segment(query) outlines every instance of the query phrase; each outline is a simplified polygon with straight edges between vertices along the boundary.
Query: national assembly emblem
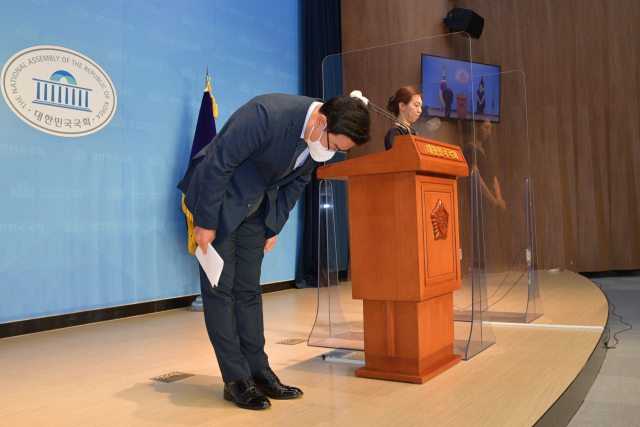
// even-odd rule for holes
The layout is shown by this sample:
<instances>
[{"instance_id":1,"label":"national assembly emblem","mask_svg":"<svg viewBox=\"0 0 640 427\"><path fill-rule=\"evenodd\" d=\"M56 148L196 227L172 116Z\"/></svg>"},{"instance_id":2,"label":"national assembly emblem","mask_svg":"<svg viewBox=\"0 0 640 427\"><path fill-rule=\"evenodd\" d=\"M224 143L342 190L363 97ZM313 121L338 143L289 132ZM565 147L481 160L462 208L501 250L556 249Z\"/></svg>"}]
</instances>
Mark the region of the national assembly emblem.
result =
<instances>
[{"instance_id":1,"label":"national assembly emblem","mask_svg":"<svg viewBox=\"0 0 640 427\"><path fill-rule=\"evenodd\" d=\"M89 57L70 49L58 46L44 45L31 47L15 53L5 64L0 75L0 83L3 96L9 107L19 118L32 127L48 134L65 137L78 137L95 133L107 125L114 116L117 105L117 95L113 83L105 71Z\"/></svg>"},{"instance_id":2,"label":"national assembly emblem","mask_svg":"<svg viewBox=\"0 0 640 427\"><path fill-rule=\"evenodd\" d=\"M442 201L439 198L435 207L431 214L431 220L432 222L435 240L443 240L447 239L449 214L445 208Z\"/></svg>"}]
</instances>

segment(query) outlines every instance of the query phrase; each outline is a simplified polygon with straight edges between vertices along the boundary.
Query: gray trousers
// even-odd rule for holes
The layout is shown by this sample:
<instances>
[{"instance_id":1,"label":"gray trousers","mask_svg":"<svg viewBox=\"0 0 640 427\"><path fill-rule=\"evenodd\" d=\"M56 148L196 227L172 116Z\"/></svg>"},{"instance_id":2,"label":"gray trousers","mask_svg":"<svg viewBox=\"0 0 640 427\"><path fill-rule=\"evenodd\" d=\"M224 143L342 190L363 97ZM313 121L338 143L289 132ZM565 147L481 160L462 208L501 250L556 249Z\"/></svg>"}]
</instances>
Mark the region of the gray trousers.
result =
<instances>
[{"instance_id":1,"label":"gray trousers","mask_svg":"<svg viewBox=\"0 0 640 427\"><path fill-rule=\"evenodd\" d=\"M266 239L265 212L261 209L243 221L239 227L228 236L218 233L212 245L222 258L225 264L217 287L213 288L204 272L200 266L200 278L206 328L215 352L224 383L232 382L248 376L264 368L269 367L268 358L264 350L265 345L260 275Z\"/></svg>"}]
</instances>

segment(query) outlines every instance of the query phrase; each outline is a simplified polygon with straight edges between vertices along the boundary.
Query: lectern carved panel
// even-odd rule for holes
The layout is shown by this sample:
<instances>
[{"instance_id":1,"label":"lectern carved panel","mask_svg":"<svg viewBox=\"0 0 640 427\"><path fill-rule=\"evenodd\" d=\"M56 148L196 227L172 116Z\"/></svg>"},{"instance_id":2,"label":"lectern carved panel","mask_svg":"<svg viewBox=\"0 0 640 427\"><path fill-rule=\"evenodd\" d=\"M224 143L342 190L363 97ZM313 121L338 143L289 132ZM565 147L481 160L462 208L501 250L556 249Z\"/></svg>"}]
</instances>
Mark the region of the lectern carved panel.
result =
<instances>
[{"instance_id":1,"label":"lectern carved panel","mask_svg":"<svg viewBox=\"0 0 640 427\"><path fill-rule=\"evenodd\" d=\"M456 259L455 255L457 251L456 245L457 239L456 235L457 229L455 214L455 188L443 179L432 177L419 177L420 183L422 203L421 207L423 223L423 246L425 253L425 287L433 285L456 280Z\"/></svg>"},{"instance_id":2,"label":"lectern carved panel","mask_svg":"<svg viewBox=\"0 0 640 427\"><path fill-rule=\"evenodd\" d=\"M434 209L431 214L431 219L433 227L435 240L446 240L448 231L449 214L444 207L442 200L438 199L438 201Z\"/></svg>"}]
</instances>

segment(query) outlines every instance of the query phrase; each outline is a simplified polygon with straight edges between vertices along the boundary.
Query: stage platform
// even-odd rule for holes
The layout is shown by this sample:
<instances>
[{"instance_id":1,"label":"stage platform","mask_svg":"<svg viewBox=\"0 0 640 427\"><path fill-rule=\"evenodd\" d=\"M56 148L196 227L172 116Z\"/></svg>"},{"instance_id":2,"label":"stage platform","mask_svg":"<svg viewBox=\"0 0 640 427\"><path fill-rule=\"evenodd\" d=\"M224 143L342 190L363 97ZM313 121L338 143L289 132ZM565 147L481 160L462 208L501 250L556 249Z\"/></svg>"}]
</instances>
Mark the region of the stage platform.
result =
<instances>
[{"instance_id":1,"label":"stage platform","mask_svg":"<svg viewBox=\"0 0 640 427\"><path fill-rule=\"evenodd\" d=\"M201 314L184 309L0 340L0 426L179 426L254 425L443 426L532 426L546 413L578 376L597 346L608 318L608 305L603 295L590 280L570 272L554 273L540 272L540 287L546 314L529 325L493 324L497 343L468 361L464 361L422 385L358 378L353 374L358 365L327 362L319 358L328 349L298 345L275 344L289 338L306 339L316 318L317 289L290 290L264 295L266 345L272 367L284 382L302 388L305 393L303 398L291 401L272 401L273 407L265 411L242 410L222 399L223 385ZM157 382L148 379L176 371L195 375L172 383ZM358 323L359 300L343 307L348 320ZM341 291L349 293L350 287L346 283Z\"/></svg>"}]
</instances>

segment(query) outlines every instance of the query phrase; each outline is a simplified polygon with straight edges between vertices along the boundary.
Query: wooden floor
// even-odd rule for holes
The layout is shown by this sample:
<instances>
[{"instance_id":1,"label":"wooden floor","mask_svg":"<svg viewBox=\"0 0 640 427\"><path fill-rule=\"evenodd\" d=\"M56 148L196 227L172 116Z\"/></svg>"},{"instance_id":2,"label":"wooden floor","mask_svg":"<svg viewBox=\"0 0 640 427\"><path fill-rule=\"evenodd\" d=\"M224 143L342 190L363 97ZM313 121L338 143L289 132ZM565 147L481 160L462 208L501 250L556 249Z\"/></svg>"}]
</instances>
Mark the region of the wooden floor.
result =
<instances>
[{"instance_id":1,"label":"wooden floor","mask_svg":"<svg viewBox=\"0 0 640 427\"><path fill-rule=\"evenodd\" d=\"M274 344L286 338L307 338L315 318L317 289L285 291L264 296L267 349L272 367L285 383L298 386L305 392L304 398L292 401L272 401L273 407L265 411L241 410L222 399L223 384L206 332L201 314L180 310L0 340L0 426L185 426L250 425L447 426L530 426L536 422L574 379L591 353L601 334L601 330L584 328L492 325L498 343L468 361L462 362L423 385L356 378L353 372L358 366L323 361L316 357L327 350L302 344L291 346ZM604 326L608 313L606 299L589 280L569 272L540 274L541 292L546 314L533 323L560 326ZM172 371L191 373L195 376L167 384L148 379ZM349 301L347 292L343 303L348 321L358 323L358 301Z\"/></svg>"}]
</instances>

